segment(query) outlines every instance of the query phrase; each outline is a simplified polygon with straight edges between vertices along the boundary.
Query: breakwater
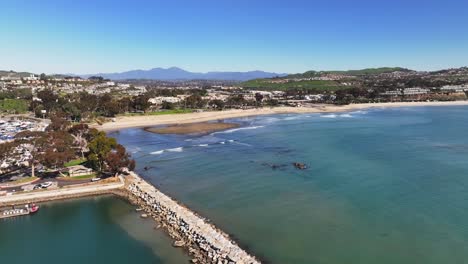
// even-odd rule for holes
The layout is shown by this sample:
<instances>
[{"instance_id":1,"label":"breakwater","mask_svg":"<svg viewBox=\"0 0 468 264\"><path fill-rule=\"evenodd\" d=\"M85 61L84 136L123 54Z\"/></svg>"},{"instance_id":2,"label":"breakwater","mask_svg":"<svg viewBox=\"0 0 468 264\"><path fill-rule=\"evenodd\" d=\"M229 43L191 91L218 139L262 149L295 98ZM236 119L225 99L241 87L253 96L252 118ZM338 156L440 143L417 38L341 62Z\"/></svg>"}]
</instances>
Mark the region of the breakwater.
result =
<instances>
[{"instance_id":1,"label":"breakwater","mask_svg":"<svg viewBox=\"0 0 468 264\"><path fill-rule=\"evenodd\" d=\"M181 205L164 194L132 172L127 178L128 184L126 187L132 197L128 197L135 203L142 207L145 211L161 224L175 240L174 246L185 247L194 258L191 262L202 263L231 263L256 264L261 262L242 249L224 233L187 208Z\"/></svg>"}]
</instances>

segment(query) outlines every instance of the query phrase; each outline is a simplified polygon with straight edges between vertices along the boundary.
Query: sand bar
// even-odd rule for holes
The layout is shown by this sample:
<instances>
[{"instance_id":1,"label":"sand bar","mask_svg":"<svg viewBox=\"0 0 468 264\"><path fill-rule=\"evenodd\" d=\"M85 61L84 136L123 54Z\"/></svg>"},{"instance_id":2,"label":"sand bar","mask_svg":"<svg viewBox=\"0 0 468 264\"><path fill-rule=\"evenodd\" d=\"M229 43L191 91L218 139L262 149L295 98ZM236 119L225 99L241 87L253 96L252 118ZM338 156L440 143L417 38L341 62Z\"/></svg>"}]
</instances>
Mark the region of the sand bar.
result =
<instances>
[{"instance_id":1,"label":"sand bar","mask_svg":"<svg viewBox=\"0 0 468 264\"><path fill-rule=\"evenodd\" d=\"M203 122L201 123L190 123L169 125L165 127L153 127L145 128L146 131L155 133L160 134L205 134L239 127L241 125L234 123L230 123L216 122L212 123L208 122Z\"/></svg>"},{"instance_id":2,"label":"sand bar","mask_svg":"<svg viewBox=\"0 0 468 264\"><path fill-rule=\"evenodd\" d=\"M408 102L386 103L354 104L341 106L325 104L319 104L309 107L284 107L264 108L244 110L207 111L205 112L168 115L128 116L117 117L115 122L108 122L101 125L93 125L95 128L106 131L112 131L127 128L148 127L162 125L196 123L234 118L263 115L295 113L317 113L344 112L363 109L374 108L401 107L430 106L447 106L468 105L468 101L452 101L448 102Z\"/></svg>"}]
</instances>

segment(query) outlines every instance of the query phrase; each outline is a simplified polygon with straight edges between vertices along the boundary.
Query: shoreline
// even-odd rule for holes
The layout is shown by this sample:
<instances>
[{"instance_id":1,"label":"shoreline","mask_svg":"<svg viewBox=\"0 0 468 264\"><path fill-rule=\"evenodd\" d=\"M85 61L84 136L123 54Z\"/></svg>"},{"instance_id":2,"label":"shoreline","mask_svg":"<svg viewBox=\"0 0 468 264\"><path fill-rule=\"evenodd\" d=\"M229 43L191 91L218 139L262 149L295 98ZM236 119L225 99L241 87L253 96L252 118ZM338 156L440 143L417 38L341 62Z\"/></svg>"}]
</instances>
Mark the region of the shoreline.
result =
<instances>
[{"instance_id":1,"label":"shoreline","mask_svg":"<svg viewBox=\"0 0 468 264\"><path fill-rule=\"evenodd\" d=\"M221 111L211 111L196 113L190 113L155 116L121 116L116 118L115 122L108 122L101 125L92 125L90 126L106 132L110 132L128 128L146 128L161 125L166 125L187 124L229 119L264 115L285 114L327 113L331 113L346 112L356 110L361 110L373 108L386 108L409 107L440 106L468 106L468 100L464 101L432 102L407 102L385 103L352 104L343 106L323 104L318 104L311 107L279 107L242 110L237 109Z\"/></svg>"}]
</instances>

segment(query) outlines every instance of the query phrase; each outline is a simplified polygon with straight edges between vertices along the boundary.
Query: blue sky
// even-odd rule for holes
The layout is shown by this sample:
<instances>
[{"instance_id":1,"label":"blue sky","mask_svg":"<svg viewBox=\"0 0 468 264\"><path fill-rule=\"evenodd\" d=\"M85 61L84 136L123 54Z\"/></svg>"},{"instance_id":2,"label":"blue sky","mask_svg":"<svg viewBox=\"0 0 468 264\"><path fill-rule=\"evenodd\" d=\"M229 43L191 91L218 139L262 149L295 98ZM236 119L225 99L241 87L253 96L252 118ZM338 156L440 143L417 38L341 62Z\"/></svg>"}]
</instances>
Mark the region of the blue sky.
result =
<instances>
[{"instance_id":1,"label":"blue sky","mask_svg":"<svg viewBox=\"0 0 468 264\"><path fill-rule=\"evenodd\" d=\"M468 0L424 1L398 0L390 1L364 0L348 1L344 0L310 1L290 0L286 1L264 0L177 0L129 1L53 0L29 1L3 1L0 6L0 69L53 73L87 73L108 72L176 66L193 71L235 71L262 70L280 72L302 72L308 70L349 69L384 66L400 66L423 70L468 66Z\"/></svg>"}]
</instances>

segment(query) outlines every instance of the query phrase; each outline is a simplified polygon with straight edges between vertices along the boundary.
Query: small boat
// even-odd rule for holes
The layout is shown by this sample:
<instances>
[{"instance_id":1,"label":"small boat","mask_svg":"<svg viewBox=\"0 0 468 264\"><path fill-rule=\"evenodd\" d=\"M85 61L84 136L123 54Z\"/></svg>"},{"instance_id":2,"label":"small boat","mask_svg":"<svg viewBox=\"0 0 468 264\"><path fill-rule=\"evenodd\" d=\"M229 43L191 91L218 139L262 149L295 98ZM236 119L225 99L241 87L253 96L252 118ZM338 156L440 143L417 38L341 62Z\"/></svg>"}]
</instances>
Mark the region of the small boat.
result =
<instances>
[{"instance_id":1,"label":"small boat","mask_svg":"<svg viewBox=\"0 0 468 264\"><path fill-rule=\"evenodd\" d=\"M15 208L3 210L0 210L0 219L2 218L6 218L19 216L32 214L36 213L39 209L39 206L35 204L28 204L23 207L25 208Z\"/></svg>"}]
</instances>

